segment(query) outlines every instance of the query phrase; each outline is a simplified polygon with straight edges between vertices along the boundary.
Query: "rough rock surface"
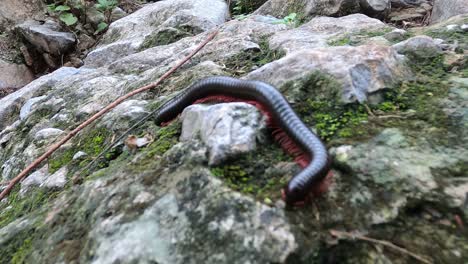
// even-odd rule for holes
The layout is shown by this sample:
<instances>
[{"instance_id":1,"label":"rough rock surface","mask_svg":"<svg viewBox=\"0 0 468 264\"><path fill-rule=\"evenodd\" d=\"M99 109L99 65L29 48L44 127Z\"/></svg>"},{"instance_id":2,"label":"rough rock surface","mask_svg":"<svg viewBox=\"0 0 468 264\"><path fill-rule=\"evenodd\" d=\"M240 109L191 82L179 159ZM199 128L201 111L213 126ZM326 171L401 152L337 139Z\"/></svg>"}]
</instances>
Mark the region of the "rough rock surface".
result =
<instances>
[{"instance_id":1,"label":"rough rock surface","mask_svg":"<svg viewBox=\"0 0 468 264\"><path fill-rule=\"evenodd\" d=\"M157 43L158 36L174 37L176 32L166 31L172 29L186 32L189 36L191 32L198 33L205 31L223 23L227 19L228 9L227 4L221 0L206 0L198 1L179 0L175 1L165 1L148 5L132 14L111 24L107 32L103 38L102 43L113 43L110 45L102 45L89 54L85 61L86 67L95 67L102 66L122 56L126 56L137 52L142 46L149 45L153 42Z\"/></svg>"},{"instance_id":2,"label":"rough rock surface","mask_svg":"<svg viewBox=\"0 0 468 264\"><path fill-rule=\"evenodd\" d=\"M417 36L396 44L393 46L398 53L406 55L410 55L417 58L429 58L436 57L442 53L442 49L431 37L423 36Z\"/></svg>"},{"instance_id":3,"label":"rough rock surface","mask_svg":"<svg viewBox=\"0 0 468 264\"><path fill-rule=\"evenodd\" d=\"M434 8L432 13L431 22L433 23L440 22L446 20L451 17L462 14L464 14L468 13L468 1L466 0L434 0Z\"/></svg>"},{"instance_id":4,"label":"rough rock surface","mask_svg":"<svg viewBox=\"0 0 468 264\"><path fill-rule=\"evenodd\" d=\"M7 88L18 88L22 87L30 82L34 79L34 76L30 69L27 68L26 65L22 64L11 63L0 59L0 90Z\"/></svg>"},{"instance_id":5,"label":"rough rock surface","mask_svg":"<svg viewBox=\"0 0 468 264\"><path fill-rule=\"evenodd\" d=\"M389 0L360 0L360 5L363 12L363 13L373 17L378 17L385 18L388 14L390 12L391 6L391 1Z\"/></svg>"},{"instance_id":6,"label":"rough rock surface","mask_svg":"<svg viewBox=\"0 0 468 264\"><path fill-rule=\"evenodd\" d=\"M307 49L331 46L335 40L345 38L351 38L352 36L367 35L376 32L377 34L390 29L390 27L380 21L361 14L355 14L337 18L329 17L318 17L313 19L297 28L279 32L273 35L270 39L270 46L274 49L281 49L288 53L297 51L303 49Z\"/></svg>"},{"instance_id":7,"label":"rough rock surface","mask_svg":"<svg viewBox=\"0 0 468 264\"><path fill-rule=\"evenodd\" d=\"M256 137L260 130L264 128L264 123L261 115L254 106L244 103L231 103L227 104L219 104L211 106L195 105L186 108L181 116L182 121L182 133L180 137L180 141L185 141L200 137L202 142L208 147L209 165L217 165L226 160L226 158L249 152L255 150L256 146Z\"/></svg>"},{"instance_id":8,"label":"rough rock surface","mask_svg":"<svg viewBox=\"0 0 468 264\"><path fill-rule=\"evenodd\" d=\"M293 53L283 58L262 67L250 73L246 77L247 79L260 80L266 81L278 87L284 87L283 89L295 90L288 82L299 79L317 71L332 75L338 81L342 84L342 92L337 95L343 102L366 101L369 95L382 89L389 88L409 73L405 66L404 58L399 55L391 48L373 45L365 45L367 46L349 47L336 47L304 50ZM292 97L291 100L296 101L301 99Z\"/></svg>"},{"instance_id":9,"label":"rough rock surface","mask_svg":"<svg viewBox=\"0 0 468 264\"><path fill-rule=\"evenodd\" d=\"M72 33L60 31L59 25L55 22L49 20L42 24L38 22L29 20L19 25L18 28L23 36L37 49L42 52L45 52L53 56L57 56L65 54L68 51L73 48L76 40L74 35Z\"/></svg>"},{"instance_id":10,"label":"rough rock surface","mask_svg":"<svg viewBox=\"0 0 468 264\"><path fill-rule=\"evenodd\" d=\"M0 30L4 30L7 25L12 25L26 20L27 19L42 19L44 16L45 5L42 1L28 0L2 0L0 3Z\"/></svg>"},{"instance_id":11,"label":"rough rock surface","mask_svg":"<svg viewBox=\"0 0 468 264\"><path fill-rule=\"evenodd\" d=\"M226 22L227 7L223 0L196 1L166 0L143 6L139 11L115 22L86 60L86 66L79 69L64 67L38 79L0 100L0 190L22 169L47 150L53 139L75 127L119 96L156 80L205 38L216 25L220 25L218 36L186 64L156 89L138 95L108 113L63 146L0 202L0 263L35 263L408 263L416 261L411 256L383 245L360 240L355 234L392 243L434 263L463 263L468 257L467 210L468 78L466 70L466 35L462 26L467 23L465 15L428 27L399 31L362 15L334 18L318 17L297 26L284 20L260 15L240 16ZM224 75L263 80L273 84L284 94L303 121L323 139L333 156L333 179L328 192L300 208L285 207L280 190L300 170L264 130L250 133L249 142L256 144L255 150L233 156L214 166L209 166L209 137L194 137L182 142L180 136L190 131L179 117L164 127L157 127L151 119L145 121L120 141L116 142L123 131L202 77ZM232 115L231 110L217 120L233 120L228 135L243 134L249 124L256 128L263 117L250 109L252 117ZM431 56L412 56L397 47L411 46L410 52L417 55L426 48L421 43L440 48ZM81 170L113 142L113 147L88 170ZM145 138L149 144L132 147L129 140ZM290 44L279 39L290 33ZM350 232L350 236L338 235L334 230ZM365 98L372 102L366 105L355 102ZM195 107L213 109L225 106ZM211 110L204 117L218 114ZM302 33L310 37L300 39ZM208 131L201 127L200 134Z\"/></svg>"},{"instance_id":12,"label":"rough rock surface","mask_svg":"<svg viewBox=\"0 0 468 264\"><path fill-rule=\"evenodd\" d=\"M319 15L327 16L331 16L355 13L360 10L359 1L342 0L336 1L307 0L292 1L284 0L269 0L267 2L254 12L254 14L265 15L269 15L280 18L284 17L291 13L295 12L300 14L305 17L310 17Z\"/></svg>"}]
</instances>

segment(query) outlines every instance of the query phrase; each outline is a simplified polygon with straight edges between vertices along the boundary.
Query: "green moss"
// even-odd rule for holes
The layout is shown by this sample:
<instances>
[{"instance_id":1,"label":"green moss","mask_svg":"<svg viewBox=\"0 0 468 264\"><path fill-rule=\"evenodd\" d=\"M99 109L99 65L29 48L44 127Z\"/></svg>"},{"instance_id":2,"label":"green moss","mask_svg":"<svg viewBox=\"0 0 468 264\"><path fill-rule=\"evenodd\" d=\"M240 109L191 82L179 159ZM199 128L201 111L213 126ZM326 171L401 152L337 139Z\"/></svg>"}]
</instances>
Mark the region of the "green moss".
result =
<instances>
[{"instance_id":1,"label":"green moss","mask_svg":"<svg viewBox=\"0 0 468 264\"><path fill-rule=\"evenodd\" d=\"M181 131L181 123L174 121L167 126L160 128L156 133L155 137L155 141L148 146L148 156L162 155L173 146L178 143L178 139L180 135Z\"/></svg>"},{"instance_id":2,"label":"green moss","mask_svg":"<svg viewBox=\"0 0 468 264\"><path fill-rule=\"evenodd\" d=\"M327 42L328 45L333 46L341 46L350 45L351 43L351 38L349 36L345 36L340 38L331 40Z\"/></svg>"},{"instance_id":3,"label":"green moss","mask_svg":"<svg viewBox=\"0 0 468 264\"><path fill-rule=\"evenodd\" d=\"M385 112L389 112L394 111L398 109L398 105L397 107L394 102L389 101L385 101L378 105L378 109Z\"/></svg>"},{"instance_id":4,"label":"green moss","mask_svg":"<svg viewBox=\"0 0 468 264\"><path fill-rule=\"evenodd\" d=\"M169 28L146 36L139 50L144 50L153 47L157 46L166 45L176 42L181 39L186 37L193 36L201 32L201 30L197 30L191 27L187 26L183 26L176 28Z\"/></svg>"},{"instance_id":5,"label":"green moss","mask_svg":"<svg viewBox=\"0 0 468 264\"><path fill-rule=\"evenodd\" d=\"M58 193L57 191L47 190L40 188L34 189L29 191L27 196L21 197L19 193L20 187L18 184L13 190L8 197L8 202L4 204L0 207L1 214L0 215L0 228L5 226L15 220L47 204L49 200L55 198Z\"/></svg>"},{"instance_id":6,"label":"green moss","mask_svg":"<svg viewBox=\"0 0 468 264\"><path fill-rule=\"evenodd\" d=\"M48 161L49 167L49 172L53 173L65 165L69 164L72 160L73 156L79 151L82 151L88 154L87 162L89 161L95 156L99 154L105 147L106 139L109 135L110 132L104 128L101 128L90 131L89 133L84 133L72 141L73 147L68 149L61 153L54 154ZM80 164L85 165L81 161Z\"/></svg>"},{"instance_id":7,"label":"green moss","mask_svg":"<svg viewBox=\"0 0 468 264\"><path fill-rule=\"evenodd\" d=\"M376 105L344 104L340 103L340 85L334 81L332 77L316 72L312 73L301 80L285 84L280 90L287 95L291 95L296 102L293 107L307 125L316 128L319 136L330 144L347 144L370 138L386 127L398 127L411 133L420 132L422 124L434 133L434 138L441 139L444 133L450 126L450 120L437 101L448 96L448 76L443 64L443 57L438 57L424 60L420 59L409 58L411 68L414 74L414 79L402 82L391 88L382 92L383 101ZM392 118L381 118L381 116L389 116ZM408 116L407 111L414 112Z\"/></svg>"},{"instance_id":8,"label":"green moss","mask_svg":"<svg viewBox=\"0 0 468 264\"><path fill-rule=\"evenodd\" d=\"M8 241L4 242L0 249L0 263L11 263L13 264L28 263L28 258L32 252L34 239L41 236L41 232L38 232L35 227L31 228L27 228L17 233L13 238Z\"/></svg>"},{"instance_id":9,"label":"green moss","mask_svg":"<svg viewBox=\"0 0 468 264\"><path fill-rule=\"evenodd\" d=\"M468 43L468 36L464 30L463 30L459 27L455 29L451 30L447 30L447 28L443 27L444 28L434 29L424 31L424 35L425 34L433 38L437 38L444 39L446 42L451 43L459 43L467 45Z\"/></svg>"},{"instance_id":10,"label":"green moss","mask_svg":"<svg viewBox=\"0 0 468 264\"><path fill-rule=\"evenodd\" d=\"M287 175L279 170L274 168L274 165L282 161L292 161L292 158L285 153L277 144L265 144L260 146L256 151L240 156L234 160L224 162L222 165L210 168L213 175L222 179L226 182L229 187L240 192L252 195L261 201L269 201L280 197L280 190L287 182L292 175Z\"/></svg>"},{"instance_id":11,"label":"green moss","mask_svg":"<svg viewBox=\"0 0 468 264\"><path fill-rule=\"evenodd\" d=\"M26 238L23 243L16 251L12 257L11 262L12 263L26 263L26 259L27 255L31 252L32 248L32 238L30 237L28 238Z\"/></svg>"},{"instance_id":12,"label":"green moss","mask_svg":"<svg viewBox=\"0 0 468 264\"><path fill-rule=\"evenodd\" d=\"M241 76L251 71L255 68L260 67L268 63L279 59L285 55L283 51L270 50L267 38L262 38L258 44L260 48L259 50L249 50L241 52L238 54L229 58L228 60L224 62L228 72L235 76Z\"/></svg>"},{"instance_id":13,"label":"green moss","mask_svg":"<svg viewBox=\"0 0 468 264\"><path fill-rule=\"evenodd\" d=\"M391 31L390 27L376 31L372 31L362 30L358 32L349 34L345 34L338 37L339 38L334 38L328 41L327 44L331 46L346 46L344 45L357 46L362 44L366 41L371 38L379 36L382 36Z\"/></svg>"},{"instance_id":14,"label":"green moss","mask_svg":"<svg viewBox=\"0 0 468 264\"><path fill-rule=\"evenodd\" d=\"M352 129L352 128L367 120L367 113L364 106L355 104L351 105L347 105L340 103L340 94L341 86L332 77L321 73L317 71L310 74L301 80L287 83L279 89L286 94L294 94L293 98L296 102L293 107L305 123L316 128L319 136L327 142L336 137L350 137L362 132Z\"/></svg>"}]
</instances>

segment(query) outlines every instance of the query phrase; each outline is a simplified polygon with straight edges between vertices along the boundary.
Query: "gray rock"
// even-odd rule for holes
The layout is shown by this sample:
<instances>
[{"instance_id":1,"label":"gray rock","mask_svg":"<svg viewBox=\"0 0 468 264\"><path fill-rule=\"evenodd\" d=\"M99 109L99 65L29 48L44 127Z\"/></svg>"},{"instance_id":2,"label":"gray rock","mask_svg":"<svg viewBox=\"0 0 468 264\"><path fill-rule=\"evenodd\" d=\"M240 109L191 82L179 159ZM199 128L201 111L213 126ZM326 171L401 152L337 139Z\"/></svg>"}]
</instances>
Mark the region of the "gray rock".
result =
<instances>
[{"instance_id":1,"label":"gray rock","mask_svg":"<svg viewBox=\"0 0 468 264\"><path fill-rule=\"evenodd\" d=\"M102 44L96 49L89 53L85 61L85 67L99 67L112 62L122 57L135 53L142 47L145 42L145 38L150 38L152 34L162 28L173 27L171 28L184 27L197 31L205 31L225 22L228 12L227 4L221 0L204 0L195 2L187 0L175 0L173 1L163 1L148 5L130 15L116 21L110 25L108 30L103 37Z\"/></svg>"},{"instance_id":2,"label":"gray rock","mask_svg":"<svg viewBox=\"0 0 468 264\"><path fill-rule=\"evenodd\" d=\"M343 37L348 37L354 34L357 34L365 32L369 33L374 32L383 32L389 29L389 27L380 21L361 14L355 14L337 18L327 17L317 17L297 28L276 33L271 37L269 42L272 49L281 49L289 53L305 49L324 47L330 46L329 43L331 40Z\"/></svg>"},{"instance_id":3,"label":"gray rock","mask_svg":"<svg viewBox=\"0 0 468 264\"><path fill-rule=\"evenodd\" d=\"M28 21L19 25L18 29L25 38L41 52L45 52L54 56L59 56L65 54L73 48L76 41L75 37L72 33L60 31L60 27L56 23L51 21L47 21L43 24L36 21Z\"/></svg>"},{"instance_id":4,"label":"gray rock","mask_svg":"<svg viewBox=\"0 0 468 264\"><path fill-rule=\"evenodd\" d=\"M272 262L283 263L296 249L298 245L281 209L268 207L234 192L229 192L219 179L213 178L207 170L195 169L191 170L178 170L159 179L164 182L170 182L177 189L162 194L157 200L149 204L139 216L129 221L120 212L92 223L90 227L89 237L95 244L93 263L145 261L156 261L160 263L186 263L188 257L195 263L201 262L212 263L255 263ZM94 200L101 195L95 191L99 184L93 183L80 192L85 201ZM210 252L200 251L198 247L201 238L205 247L210 248ZM99 206L92 214L98 216L107 206ZM141 191L128 198L132 201L141 196ZM109 203L121 198L118 193ZM83 209L88 210L89 202L85 202ZM241 211L235 209L236 205L242 207ZM108 188L104 184L98 188ZM146 203L150 202L153 198L149 198ZM228 244L220 243L229 240ZM124 184L119 187L125 188Z\"/></svg>"},{"instance_id":5,"label":"gray rock","mask_svg":"<svg viewBox=\"0 0 468 264\"><path fill-rule=\"evenodd\" d=\"M20 109L25 101L33 97L41 96L43 94L52 86L58 82L79 72L80 70L73 68L63 67L47 75L41 77L35 80L21 89L5 97L0 99L0 130L13 123L19 117L19 113Z\"/></svg>"},{"instance_id":6,"label":"gray rock","mask_svg":"<svg viewBox=\"0 0 468 264\"><path fill-rule=\"evenodd\" d=\"M7 88L19 88L30 83L34 79L34 75L30 69L26 65L22 64L11 63L0 59L0 90Z\"/></svg>"},{"instance_id":7,"label":"gray rock","mask_svg":"<svg viewBox=\"0 0 468 264\"><path fill-rule=\"evenodd\" d=\"M111 21L113 22L124 17L128 15L125 11L118 7L116 7L112 10L111 17Z\"/></svg>"},{"instance_id":8,"label":"gray rock","mask_svg":"<svg viewBox=\"0 0 468 264\"><path fill-rule=\"evenodd\" d=\"M430 37L426 36L417 36L409 39L405 41L398 43L393 46L396 51L401 54L408 55L419 58L430 58L435 57L441 54L442 50L440 46Z\"/></svg>"},{"instance_id":9,"label":"gray rock","mask_svg":"<svg viewBox=\"0 0 468 264\"><path fill-rule=\"evenodd\" d=\"M464 14L468 13L468 0L435 0L434 2L434 6L431 18L431 23L434 23L441 22L448 19L449 18L457 15Z\"/></svg>"},{"instance_id":10,"label":"gray rock","mask_svg":"<svg viewBox=\"0 0 468 264\"><path fill-rule=\"evenodd\" d=\"M254 12L254 14L265 15L270 15L279 18L284 17L293 12L300 14L305 17L322 16L333 16L350 14L359 12L360 10L359 1L349 0L328 1L314 0L301 0L297 1L279 0L269 0Z\"/></svg>"},{"instance_id":11,"label":"gray rock","mask_svg":"<svg viewBox=\"0 0 468 264\"><path fill-rule=\"evenodd\" d=\"M48 166L43 166L43 167L30 174L29 176L22 181L21 182L21 186L20 193L23 197L32 187L36 187L39 186L44 183L44 181L51 175L49 174L48 173Z\"/></svg>"},{"instance_id":12,"label":"gray rock","mask_svg":"<svg viewBox=\"0 0 468 264\"><path fill-rule=\"evenodd\" d=\"M32 107L37 103L42 101L48 97L46 96L38 96L40 97L35 97L28 100L27 100L21 108L20 110L20 114L19 116L21 120L22 120L28 117L31 112Z\"/></svg>"},{"instance_id":13,"label":"gray rock","mask_svg":"<svg viewBox=\"0 0 468 264\"><path fill-rule=\"evenodd\" d=\"M458 149L440 149L436 152L432 149L425 148L423 144L410 142L398 129L386 129L370 142L356 146L342 146L331 151L334 156L336 163L351 170L357 181L372 182L381 194L392 193L386 200L387 207L382 207L382 211L375 210L367 216L374 224L385 222L395 218L400 210L405 206L410 199L430 199L429 197L437 196L441 177L435 171L454 166L460 162L466 162L466 150ZM360 198L360 206L366 203L370 206L375 206L372 196L373 190L364 198ZM359 184L355 181L354 184Z\"/></svg>"},{"instance_id":14,"label":"gray rock","mask_svg":"<svg viewBox=\"0 0 468 264\"><path fill-rule=\"evenodd\" d=\"M60 189L64 187L66 183L66 177L68 170L66 166L63 167L54 173L49 175L48 171L48 167L47 165L34 172L21 182L21 187L20 194L24 197L33 187L37 187L49 189Z\"/></svg>"},{"instance_id":15,"label":"gray rock","mask_svg":"<svg viewBox=\"0 0 468 264\"><path fill-rule=\"evenodd\" d=\"M45 15L44 12L46 8L44 2L40 1L22 0L2 0L0 3L0 30L4 30L7 26L16 24L20 23L29 19L44 19Z\"/></svg>"},{"instance_id":16,"label":"gray rock","mask_svg":"<svg viewBox=\"0 0 468 264\"><path fill-rule=\"evenodd\" d=\"M223 61L233 57L244 51L255 50L259 49L258 41L269 36L276 32L287 29L287 26L282 24L271 24L268 20L264 22L265 17L259 16L253 16L241 21L233 20L226 23L221 27L217 37L196 55L210 61ZM206 38L208 33L202 33L196 36L184 38L172 44L152 47L141 52L124 57L110 64L109 69L116 72L126 72L130 70L139 72L151 69L161 65L173 66L196 46Z\"/></svg>"},{"instance_id":17,"label":"gray rock","mask_svg":"<svg viewBox=\"0 0 468 264\"><path fill-rule=\"evenodd\" d=\"M46 142L49 142L54 140L59 136L64 133L64 131L59 129L53 128L46 128L39 131L34 135L34 139L38 144Z\"/></svg>"},{"instance_id":18,"label":"gray rock","mask_svg":"<svg viewBox=\"0 0 468 264\"><path fill-rule=\"evenodd\" d=\"M72 160L80 160L88 156L88 154L82 151L78 151L77 154L76 152L72 158Z\"/></svg>"},{"instance_id":19,"label":"gray rock","mask_svg":"<svg viewBox=\"0 0 468 264\"><path fill-rule=\"evenodd\" d=\"M109 129L121 129L125 130L127 128L131 126L131 124L135 122L144 116L145 116L149 113L145 108L149 102L142 100L129 100L120 104L110 111L107 115L103 117L101 124Z\"/></svg>"},{"instance_id":20,"label":"gray rock","mask_svg":"<svg viewBox=\"0 0 468 264\"><path fill-rule=\"evenodd\" d=\"M361 102L368 100L368 95L383 89L391 87L410 73L406 66L403 56L399 55L390 47L371 45L366 46L352 47L346 46L342 47L324 48L300 51L291 54L283 58L268 64L248 74L245 78L255 80L262 80L270 83L280 88L288 82L300 79L316 71L332 75L338 81L342 84L341 100L346 103L358 101Z\"/></svg>"},{"instance_id":21,"label":"gray rock","mask_svg":"<svg viewBox=\"0 0 468 264\"><path fill-rule=\"evenodd\" d=\"M404 40L408 33L406 30L400 29L395 29L390 32L386 33L384 36L387 40L392 41L400 41Z\"/></svg>"},{"instance_id":22,"label":"gray rock","mask_svg":"<svg viewBox=\"0 0 468 264\"><path fill-rule=\"evenodd\" d=\"M65 186L66 182L66 178L68 171L68 167L64 166L54 173L45 179L45 181L39 186L44 187L51 189L55 189L57 188L61 189Z\"/></svg>"},{"instance_id":23,"label":"gray rock","mask_svg":"<svg viewBox=\"0 0 468 264\"><path fill-rule=\"evenodd\" d=\"M360 4L361 8L365 14L370 16L373 17L379 17L384 18L390 13L391 5L391 1L389 0L360 0Z\"/></svg>"},{"instance_id":24,"label":"gray rock","mask_svg":"<svg viewBox=\"0 0 468 264\"><path fill-rule=\"evenodd\" d=\"M230 103L226 104L218 104L210 106L198 105L194 105L186 108L181 115L183 122L180 140L185 141L200 137L202 142L208 147L210 165L216 165L230 157L251 151L256 148L256 140L258 132L265 126L262 116L254 106L244 103Z\"/></svg>"}]
</instances>

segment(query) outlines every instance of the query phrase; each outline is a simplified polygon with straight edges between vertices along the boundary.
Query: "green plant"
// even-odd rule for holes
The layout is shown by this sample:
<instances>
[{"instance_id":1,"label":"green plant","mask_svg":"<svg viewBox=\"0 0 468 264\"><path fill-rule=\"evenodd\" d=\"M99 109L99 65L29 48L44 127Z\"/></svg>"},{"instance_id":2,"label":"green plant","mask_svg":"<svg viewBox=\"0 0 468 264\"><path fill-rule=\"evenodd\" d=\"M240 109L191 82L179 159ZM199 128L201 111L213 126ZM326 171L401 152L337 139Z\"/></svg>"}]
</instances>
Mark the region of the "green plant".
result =
<instances>
[{"instance_id":1,"label":"green plant","mask_svg":"<svg viewBox=\"0 0 468 264\"><path fill-rule=\"evenodd\" d=\"M47 5L48 10L51 15L55 16L67 26L76 26L79 22L83 25L89 23L86 21L88 9L93 7L102 14L104 18L96 27L94 34L96 35L103 32L107 29L112 17L112 12L118 4L118 0L99 0L95 1L79 0L54 0L53 2Z\"/></svg>"},{"instance_id":2,"label":"green plant","mask_svg":"<svg viewBox=\"0 0 468 264\"><path fill-rule=\"evenodd\" d=\"M47 5L48 10L50 13L54 13L58 14L58 18L68 26L72 26L78 22L78 18L71 12L72 8L68 5L66 0L63 4L56 5L58 4L54 3Z\"/></svg>"},{"instance_id":3,"label":"green plant","mask_svg":"<svg viewBox=\"0 0 468 264\"><path fill-rule=\"evenodd\" d=\"M97 26L97 28L95 32L95 34L97 34L103 31L107 28L109 23L111 22L112 12L112 11L117 5L118 4L116 0L98 0L98 3L95 4L95 8L99 11L103 13L105 18L105 21L101 21Z\"/></svg>"},{"instance_id":4,"label":"green plant","mask_svg":"<svg viewBox=\"0 0 468 264\"><path fill-rule=\"evenodd\" d=\"M291 13L276 23L277 24L285 24L287 25L294 26L298 25L299 21L298 18L297 13Z\"/></svg>"}]
</instances>

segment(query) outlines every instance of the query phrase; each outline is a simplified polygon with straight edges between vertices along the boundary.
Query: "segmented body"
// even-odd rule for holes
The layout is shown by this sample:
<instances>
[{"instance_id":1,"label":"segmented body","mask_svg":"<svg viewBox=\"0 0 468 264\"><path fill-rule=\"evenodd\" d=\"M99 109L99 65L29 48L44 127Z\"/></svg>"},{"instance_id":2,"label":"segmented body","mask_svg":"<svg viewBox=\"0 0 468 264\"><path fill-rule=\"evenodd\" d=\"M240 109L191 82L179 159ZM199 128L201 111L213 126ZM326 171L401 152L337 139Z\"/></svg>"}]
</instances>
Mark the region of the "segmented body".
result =
<instances>
[{"instance_id":1,"label":"segmented body","mask_svg":"<svg viewBox=\"0 0 468 264\"><path fill-rule=\"evenodd\" d=\"M273 134L283 148L295 156L298 163L302 166L303 170L292 178L283 190L284 197L287 204L295 204L305 200L306 196L323 181L329 171L329 156L324 144L301 120L281 93L273 87L263 82L241 80L229 77L211 77L202 80L192 85L161 107L160 111L156 113L155 122L159 125L174 119L189 105L196 103L219 99L223 101L243 101L256 105L268 118L268 126L274 129Z\"/></svg>"}]
</instances>

